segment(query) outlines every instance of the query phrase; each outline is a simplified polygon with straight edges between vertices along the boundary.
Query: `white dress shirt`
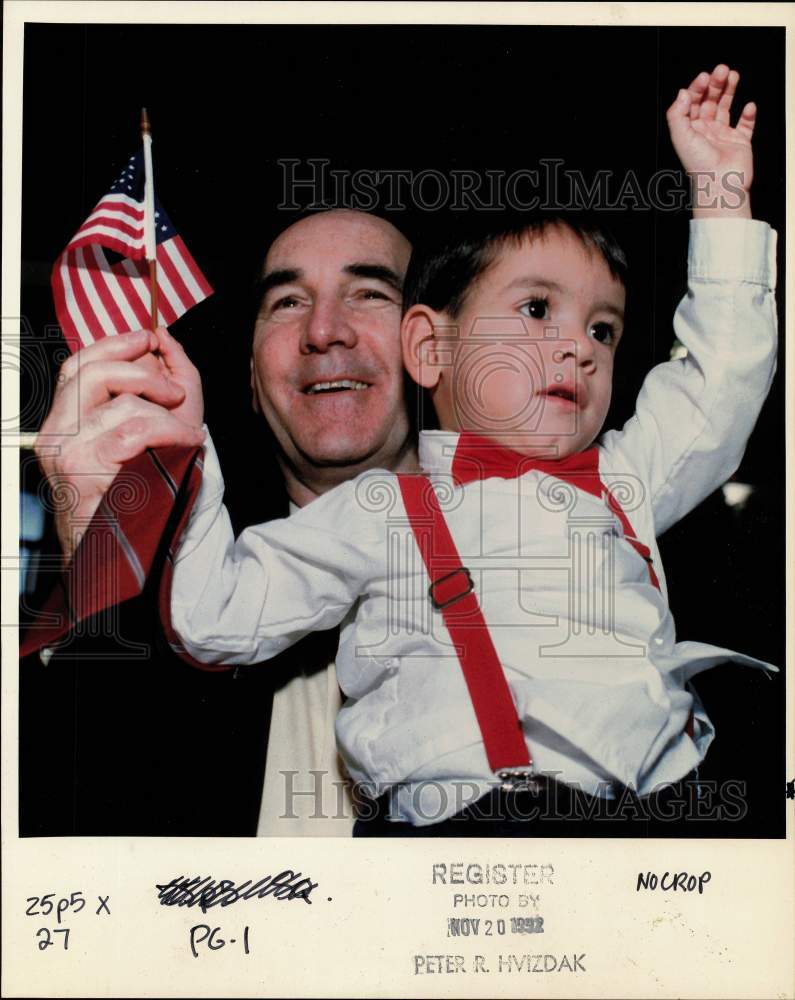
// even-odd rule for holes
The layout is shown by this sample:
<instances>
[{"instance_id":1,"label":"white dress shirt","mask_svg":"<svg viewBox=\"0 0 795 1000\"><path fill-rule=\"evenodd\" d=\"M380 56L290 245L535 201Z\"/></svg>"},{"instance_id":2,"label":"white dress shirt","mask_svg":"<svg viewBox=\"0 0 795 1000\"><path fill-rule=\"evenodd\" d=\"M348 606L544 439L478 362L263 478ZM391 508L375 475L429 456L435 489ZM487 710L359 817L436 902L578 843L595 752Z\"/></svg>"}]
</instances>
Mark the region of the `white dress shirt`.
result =
<instances>
[{"instance_id":1,"label":"white dress shirt","mask_svg":"<svg viewBox=\"0 0 795 1000\"><path fill-rule=\"evenodd\" d=\"M599 795L611 781L635 787L642 796L661 783L678 781L703 759L715 731L687 682L699 672L728 660L763 668L767 664L723 648L689 641L677 643L655 537L696 506L735 471L771 382L775 364L775 235L764 222L706 219L691 223L688 291L675 316L674 329L688 356L657 366L645 379L633 418L599 442L599 476L620 502L638 539L649 546L661 589L651 585L647 564L623 536L623 528L604 500L534 470L514 479L487 478L461 486L449 475L458 435L444 430L420 435L420 465L430 474L462 561L472 572L478 599L509 684L536 769ZM256 663L274 656L308 632L342 623L336 673L346 698L336 720L337 743L350 775L381 793L392 786L397 817L419 825L444 819L499 782L488 764L464 678L442 618L428 602L428 580L392 473L370 470L313 502L289 518L246 529L236 541L222 500L223 482L211 442L205 460L205 481L176 559L172 600L173 625L191 655L205 662ZM691 709L696 719L692 738L684 731Z\"/></svg>"}]
</instances>

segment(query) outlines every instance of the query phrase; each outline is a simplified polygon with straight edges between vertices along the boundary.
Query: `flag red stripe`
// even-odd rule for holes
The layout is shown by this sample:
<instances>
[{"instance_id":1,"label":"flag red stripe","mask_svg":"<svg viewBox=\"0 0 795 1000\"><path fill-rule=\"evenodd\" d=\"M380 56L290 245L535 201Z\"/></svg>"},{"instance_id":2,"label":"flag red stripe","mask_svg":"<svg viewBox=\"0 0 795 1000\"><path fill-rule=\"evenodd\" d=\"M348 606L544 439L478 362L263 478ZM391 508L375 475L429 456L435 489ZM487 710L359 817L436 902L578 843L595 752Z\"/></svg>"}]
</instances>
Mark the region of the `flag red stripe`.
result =
<instances>
[{"instance_id":1,"label":"flag red stripe","mask_svg":"<svg viewBox=\"0 0 795 1000\"><path fill-rule=\"evenodd\" d=\"M189 251L181 236L177 234L173 239L173 244L175 248L184 261L199 286L205 297L211 295L214 291L199 268L195 260Z\"/></svg>"},{"instance_id":2,"label":"flag red stripe","mask_svg":"<svg viewBox=\"0 0 795 1000\"><path fill-rule=\"evenodd\" d=\"M110 195L103 198L95 207L88 219L90 219L101 210L106 210L111 209L130 216L134 220L143 221L144 217L144 209L132 206L125 202L120 200L114 200L114 196Z\"/></svg>"},{"instance_id":3,"label":"flag red stripe","mask_svg":"<svg viewBox=\"0 0 795 1000\"><path fill-rule=\"evenodd\" d=\"M146 302L146 307L147 316L145 325L150 327L151 319L149 311L150 289L148 260L130 261L137 274L137 283ZM158 308L159 314L158 323L162 322L166 325L170 325L178 319L179 315L172 306L162 286L158 283ZM133 279L128 277L132 285Z\"/></svg>"},{"instance_id":4,"label":"flag red stripe","mask_svg":"<svg viewBox=\"0 0 795 1000\"><path fill-rule=\"evenodd\" d=\"M139 322L141 329L149 329L151 325L151 316L140 296L133 286L133 282L124 269L121 262L111 266L111 272L115 275L126 298L133 309ZM140 264L136 263L136 269L140 268Z\"/></svg>"},{"instance_id":5,"label":"flag red stripe","mask_svg":"<svg viewBox=\"0 0 795 1000\"><path fill-rule=\"evenodd\" d=\"M100 273L96 256L95 247L89 246L84 253L88 265L83 271L87 271L93 286L97 294L105 308L115 328L117 333L127 332L128 326L105 281Z\"/></svg>"},{"instance_id":6,"label":"flag red stripe","mask_svg":"<svg viewBox=\"0 0 795 1000\"><path fill-rule=\"evenodd\" d=\"M79 275L79 270L74 250L69 250L67 257L69 273L75 305L95 339L99 339L107 335L82 286Z\"/></svg>"},{"instance_id":7,"label":"flag red stripe","mask_svg":"<svg viewBox=\"0 0 795 1000\"><path fill-rule=\"evenodd\" d=\"M162 243L157 249L157 257L158 267L162 267L180 300L185 312L194 304L195 300L166 251Z\"/></svg>"},{"instance_id":8,"label":"flag red stripe","mask_svg":"<svg viewBox=\"0 0 795 1000\"><path fill-rule=\"evenodd\" d=\"M121 255L134 260L141 259L145 254L145 249L143 245L134 248L130 244L106 234L90 234L82 236L78 235L69 243L67 249L78 249L86 245L96 244L115 251Z\"/></svg>"},{"instance_id":9,"label":"flag red stripe","mask_svg":"<svg viewBox=\"0 0 795 1000\"><path fill-rule=\"evenodd\" d=\"M71 353L76 352L82 346L79 334L68 312L66 304L66 295L60 270L64 258L67 254L62 254L54 265L52 273L52 282L56 316L62 329L63 334Z\"/></svg>"},{"instance_id":10,"label":"flag red stripe","mask_svg":"<svg viewBox=\"0 0 795 1000\"><path fill-rule=\"evenodd\" d=\"M185 310L180 308L179 313L175 308L173 304L163 288L159 284L158 293L158 303L159 311L165 324L169 326L176 321ZM148 275L148 269L146 278L147 286L149 286Z\"/></svg>"},{"instance_id":11,"label":"flag red stripe","mask_svg":"<svg viewBox=\"0 0 795 1000\"><path fill-rule=\"evenodd\" d=\"M102 215L99 215L91 217L81 226L76 235L77 237L84 231L98 225L103 225L109 228L115 229L128 236L133 240L139 240L143 238L144 231L142 225L134 225L118 219Z\"/></svg>"}]
</instances>

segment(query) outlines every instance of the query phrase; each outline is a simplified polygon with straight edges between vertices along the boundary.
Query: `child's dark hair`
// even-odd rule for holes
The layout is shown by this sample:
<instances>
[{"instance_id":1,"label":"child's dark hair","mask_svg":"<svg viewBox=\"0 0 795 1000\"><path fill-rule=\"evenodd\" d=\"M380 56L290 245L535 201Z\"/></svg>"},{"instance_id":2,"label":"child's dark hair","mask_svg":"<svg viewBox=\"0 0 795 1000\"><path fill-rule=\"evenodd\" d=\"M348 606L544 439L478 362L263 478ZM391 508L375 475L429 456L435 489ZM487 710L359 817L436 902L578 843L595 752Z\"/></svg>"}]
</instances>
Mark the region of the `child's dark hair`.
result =
<instances>
[{"instance_id":1,"label":"child's dark hair","mask_svg":"<svg viewBox=\"0 0 795 1000\"><path fill-rule=\"evenodd\" d=\"M455 230L451 236L449 229L443 237L420 242L412 254L404 285L403 311L420 302L436 311L445 312L453 319L459 315L470 289L495 260L499 249L506 244L518 245L526 236L539 235L551 227L562 226L578 237L586 247L600 253L612 275L626 285L628 265L625 254L613 235L591 217L566 212L480 213L474 212L464 220L460 216L450 224Z\"/></svg>"}]
</instances>

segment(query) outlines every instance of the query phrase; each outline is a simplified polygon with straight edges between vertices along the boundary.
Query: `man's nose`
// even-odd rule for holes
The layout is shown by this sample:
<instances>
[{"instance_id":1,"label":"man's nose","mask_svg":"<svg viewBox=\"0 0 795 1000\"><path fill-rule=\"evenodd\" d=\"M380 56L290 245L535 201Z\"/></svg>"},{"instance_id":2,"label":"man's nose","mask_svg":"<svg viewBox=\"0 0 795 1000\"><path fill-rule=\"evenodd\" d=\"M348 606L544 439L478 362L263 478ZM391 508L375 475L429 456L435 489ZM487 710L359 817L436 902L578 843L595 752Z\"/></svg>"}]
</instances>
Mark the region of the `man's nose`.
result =
<instances>
[{"instance_id":1,"label":"man's nose","mask_svg":"<svg viewBox=\"0 0 795 1000\"><path fill-rule=\"evenodd\" d=\"M327 352L334 345L350 348L355 346L358 338L355 329L339 303L316 301L309 312L303 325L300 346L301 352L306 354Z\"/></svg>"}]
</instances>

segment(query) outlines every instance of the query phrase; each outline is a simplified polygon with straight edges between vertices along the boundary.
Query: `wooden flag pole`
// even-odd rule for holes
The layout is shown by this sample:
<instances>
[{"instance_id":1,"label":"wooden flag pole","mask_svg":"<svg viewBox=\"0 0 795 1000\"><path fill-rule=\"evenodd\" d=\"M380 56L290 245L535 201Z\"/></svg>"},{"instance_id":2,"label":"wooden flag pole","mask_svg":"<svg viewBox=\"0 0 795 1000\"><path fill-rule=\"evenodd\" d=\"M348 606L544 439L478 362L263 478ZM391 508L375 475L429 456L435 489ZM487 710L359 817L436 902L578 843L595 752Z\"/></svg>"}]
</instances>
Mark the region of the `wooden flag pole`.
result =
<instances>
[{"instance_id":1,"label":"wooden flag pole","mask_svg":"<svg viewBox=\"0 0 795 1000\"><path fill-rule=\"evenodd\" d=\"M142 108L141 113L140 125L144 149L145 186L144 209L144 229L146 258L148 262L150 287L150 320L152 332L156 329L158 322L158 294L156 248L154 209L154 193L151 148L151 126L146 108Z\"/></svg>"}]
</instances>

